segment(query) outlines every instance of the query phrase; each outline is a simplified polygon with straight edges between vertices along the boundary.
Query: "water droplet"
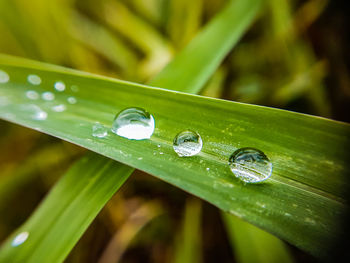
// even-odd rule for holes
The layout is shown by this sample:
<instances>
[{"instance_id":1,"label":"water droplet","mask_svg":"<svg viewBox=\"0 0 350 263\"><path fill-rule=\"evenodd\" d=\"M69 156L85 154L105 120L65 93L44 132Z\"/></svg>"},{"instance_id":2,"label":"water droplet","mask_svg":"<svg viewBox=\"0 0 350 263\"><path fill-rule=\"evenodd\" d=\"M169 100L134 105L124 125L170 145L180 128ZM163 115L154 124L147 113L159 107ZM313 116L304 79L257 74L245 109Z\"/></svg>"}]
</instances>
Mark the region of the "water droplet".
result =
<instances>
[{"instance_id":1,"label":"water droplet","mask_svg":"<svg viewBox=\"0 0 350 263\"><path fill-rule=\"evenodd\" d=\"M255 183L263 181L267 179L271 176L272 170L272 164L267 157L262 151L252 148L241 148L232 154L229 160L229 165L231 170L236 177L247 183Z\"/></svg>"},{"instance_id":2,"label":"water droplet","mask_svg":"<svg viewBox=\"0 0 350 263\"><path fill-rule=\"evenodd\" d=\"M67 99L68 103L73 104L75 104L77 101L78 100L74 97L68 97Z\"/></svg>"},{"instance_id":3,"label":"water droplet","mask_svg":"<svg viewBox=\"0 0 350 263\"><path fill-rule=\"evenodd\" d=\"M149 139L152 135L154 131L155 126L155 122L153 116L149 113L143 109L139 108L128 108L121 111L115 118L112 125L112 132L124 138L138 140Z\"/></svg>"},{"instance_id":4,"label":"water droplet","mask_svg":"<svg viewBox=\"0 0 350 263\"><path fill-rule=\"evenodd\" d=\"M78 86L74 85L73 86L72 84L71 89L73 92L78 92L79 90Z\"/></svg>"},{"instance_id":5,"label":"water droplet","mask_svg":"<svg viewBox=\"0 0 350 263\"><path fill-rule=\"evenodd\" d=\"M6 83L8 82L10 78L9 76L5 71L1 70L0 71L0 83Z\"/></svg>"},{"instance_id":6,"label":"water droplet","mask_svg":"<svg viewBox=\"0 0 350 263\"><path fill-rule=\"evenodd\" d=\"M173 144L173 148L176 153L181 157L186 156L193 156L197 154L201 151L203 143L202 142L201 136L197 133L188 129L177 134L174 139Z\"/></svg>"},{"instance_id":7,"label":"water droplet","mask_svg":"<svg viewBox=\"0 0 350 263\"><path fill-rule=\"evenodd\" d=\"M41 83L41 79L38 75L32 74L30 74L29 76L28 74L27 81L33 85L40 85Z\"/></svg>"},{"instance_id":8,"label":"water droplet","mask_svg":"<svg viewBox=\"0 0 350 263\"><path fill-rule=\"evenodd\" d=\"M30 90L26 92L26 97L32 100L37 100L39 97L39 95L36 91Z\"/></svg>"},{"instance_id":9,"label":"water droplet","mask_svg":"<svg viewBox=\"0 0 350 263\"><path fill-rule=\"evenodd\" d=\"M57 91L61 92L65 90L66 86L65 85L62 81L57 81L54 85L54 87Z\"/></svg>"},{"instance_id":10,"label":"water droplet","mask_svg":"<svg viewBox=\"0 0 350 263\"><path fill-rule=\"evenodd\" d=\"M23 105L23 110L25 110L27 112L31 113L31 118L35 120L44 120L46 119L48 114L44 111L38 106L33 104L28 104L30 105Z\"/></svg>"},{"instance_id":11,"label":"water droplet","mask_svg":"<svg viewBox=\"0 0 350 263\"><path fill-rule=\"evenodd\" d=\"M162 146L159 144L156 146L159 148Z\"/></svg>"},{"instance_id":12,"label":"water droplet","mask_svg":"<svg viewBox=\"0 0 350 263\"><path fill-rule=\"evenodd\" d=\"M51 92L44 92L42 95L42 99L46 100L47 101L51 101L55 99L55 95Z\"/></svg>"},{"instance_id":13,"label":"water droplet","mask_svg":"<svg viewBox=\"0 0 350 263\"><path fill-rule=\"evenodd\" d=\"M93 125L92 130L92 136L99 138L103 138L107 136L107 130L103 125L98 122L97 122Z\"/></svg>"},{"instance_id":14,"label":"water droplet","mask_svg":"<svg viewBox=\"0 0 350 263\"><path fill-rule=\"evenodd\" d=\"M211 169L209 167L205 169L208 171Z\"/></svg>"},{"instance_id":15,"label":"water droplet","mask_svg":"<svg viewBox=\"0 0 350 263\"><path fill-rule=\"evenodd\" d=\"M160 156L161 155L165 154L163 152L159 152Z\"/></svg>"},{"instance_id":16,"label":"water droplet","mask_svg":"<svg viewBox=\"0 0 350 263\"><path fill-rule=\"evenodd\" d=\"M22 232L18 234L13 240L11 244L14 248L15 247L20 245L26 241L29 235L29 233L27 232Z\"/></svg>"},{"instance_id":17,"label":"water droplet","mask_svg":"<svg viewBox=\"0 0 350 263\"><path fill-rule=\"evenodd\" d=\"M53 111L58 112L62 112L66 110L66 105L62 104L58 104L60 105L53 106L52 109Z\"/></svg>"}]
</instances>

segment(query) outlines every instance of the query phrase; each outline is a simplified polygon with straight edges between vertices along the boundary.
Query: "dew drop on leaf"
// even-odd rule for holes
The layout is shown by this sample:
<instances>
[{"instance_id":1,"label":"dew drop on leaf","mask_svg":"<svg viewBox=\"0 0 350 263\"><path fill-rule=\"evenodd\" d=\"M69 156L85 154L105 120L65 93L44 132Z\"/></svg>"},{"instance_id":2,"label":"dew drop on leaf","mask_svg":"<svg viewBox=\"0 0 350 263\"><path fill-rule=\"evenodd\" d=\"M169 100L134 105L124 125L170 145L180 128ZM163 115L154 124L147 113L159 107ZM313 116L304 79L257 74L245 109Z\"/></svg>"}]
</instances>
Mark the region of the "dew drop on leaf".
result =
<instances>
[{"instance_id":1,"label":"dew drop on leaf","mask_svg":"<svg viewBox=\"0 0 350 263\"><path fill-rule=\"evenodd\" d=\"M176 153L181 157L193 156L197 154L201 151L203 143L202 142L201 136L197 133L188 129L177 134L174 139L173 144L173 148Z\"/></svg>"},{"instance_id":2,"label":"dew drop on leaf","mask_svg":"<svg viewBox=\"0 0 350 263\"><path fill-rule=\"evenodd\" d=\"M30 90L26 92L26 97L32 100L37 100L39 97L39 95L36 91Z\"/></svg>"},{"instance_id":3,"label":"dew drop on leaf","mask_svg":"<svg viewBox=\"0 0 350 263\"><path fill-rule=\"evenodd\" d=\"M234 175L238 178L244 182L249 183L257 183L263 181L267 179L271 176L272 172L272 164L264 153L262 151L252 148L248 147L239 149L233 153L229 159L229 166Z\"/></svg>"},{"instance_id":4,"label":"dew drop on leaf","mask_svg":"<svg viewBox=\"0 0 350 263\"><path fill-rule=\"evenodd\" d=\"M29 235L29 233L27 232L22 232L18 234L12 241L11 245L14 247L16 247L20 245L26 241Z\"/></svg>"},{"instance_id":5,"label":"dew drop on leaf","mask_svg":"<svg viewBox=\"0 0 350 263\"><path fill-rule=\"evenodd\" d=\"M67 99L68 103L73 104L75 104L77 101L78 100L74 97L68 97Z\"/></svg>"},{"instance_id":6,"label":"dew drop on leaf","mask_svg":"<svg viewBox=\"0 0 350 263\"><path fill-rule=\"evenodd\" d=\"M42 99L47 100L45 101L50 101L54 100L55 96L52 92L44 92L42 95Z\"/></svg>"},{"instance_id":7,"label":"dew drop on leaf","mask_svg":"<svg viewBox=\"0 0 350 263\"><path fill-rule=\"evenodd\" d=\"M106 137L108 133L107 134L107 129L101 124L98 122L97 122L93 125L92 130L92 135L93 137L102 138Z\"/></svg>"},{"instance_id":8,"label":"dew drop on leaf","mask_svg":"<svg viewBox=\"0 0 350 263\"><path fill-rule=\"evenodd\" d=\"M1 70L0 71L0 83L6 83L8 82L10 78L9 76L5 71Z\"/></svg>"},{"instance_id":9,"label":"dew drop on leaf","mask_svg":"<svg viewBox=\"0 0 350 263\"><path fill-rule=\"evenodd\" d=\"M53 111L58 112L62 112L66 110L66 105L62 104L58 104L60 105L53 106L52 109Z\"/></svg>"},{"instance_id":10,"label":"dew drop on leaf","mask_svg":"<svg viewBox=\"0 0 350 263\"><path fill-rule=\"evenodd\" d=\"M31 75L28 75L27 80L30 84L35 85L40 85L41 83L41 78L37 75L33 74L29 74Z\"/></svg>"},{"instance_id":11,"label":"dew drop on leaf","mask_svg":"<svg viewBox=\"0 0 350 263\"><path fill-rule=\"evenodd\" d=\"M65 90L66 86L65 85L62 81L57 81L54 85L54 87L57 91L61 92Z\"/></svg>"},{"instance_id":12,"label":"dew drop on leaf","mask_svg":"<svg viewBox=\"0 0 350 263\"><path fill-rule=\"evenodd\" d=\"M141 108L137 108L131 107L133 108L128 108L123 110L117 114L113 122L111 131L116 134L122 137L129 139L138 140L149 139L152 135L154 131L155 127L155 123L154 118L150 113Z\"/></svg>"}]
</instances>

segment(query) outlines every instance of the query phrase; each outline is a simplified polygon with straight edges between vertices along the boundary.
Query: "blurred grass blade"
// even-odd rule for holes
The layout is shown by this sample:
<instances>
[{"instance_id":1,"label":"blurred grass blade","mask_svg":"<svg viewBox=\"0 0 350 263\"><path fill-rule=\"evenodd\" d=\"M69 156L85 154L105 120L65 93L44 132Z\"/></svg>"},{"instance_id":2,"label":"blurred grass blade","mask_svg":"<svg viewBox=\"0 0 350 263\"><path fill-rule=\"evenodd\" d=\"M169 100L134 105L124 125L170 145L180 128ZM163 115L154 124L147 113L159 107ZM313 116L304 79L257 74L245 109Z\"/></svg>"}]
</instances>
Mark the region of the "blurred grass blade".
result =
<instances>
[{"instance_id":1,"label":"blurred grass blade","mask_svg":"<svg viewBox=\"0 0 350 263\"><path fill-rule=\"evenodd\" d=\"M202 233L201 228L201 201L198 199L189 199L186 203L182 225L182 229L176 241L174 254L173 259L173 263L197 263L202 262L201 253L201 237Z\"/></svg>"},{"instance_id":2,"label":"blurred grass blade","mask_svg":"<svg viewBox=\"0 0 350 263\"><path fill-rule=\"evenodd\" d=\"M106 159L102 156L96 157L94 162L89 162L87 157L81 159L55 186L50 194L26 223L10 236L2 248L0 255L0 262L62 262L73 247L104 205L129 176L133 169L110 160L106 164ZM27 240L17 247L14 241L17 235L28 232ZM80 173L83 168L85 173ZM105 176L107 172L109 176Z\"/></svg>"},{"instance_id":3,"label":"blurred grass blade","mask_svg":"<svg viewBox=\"0 0 350 263\"><path fill-rule=\"evenodd\" d=\"M74 143L118 161L149 173L208 201L215 205L265 229L294 244L319 256L328 255L329 243L338 237L339 219L346 207L344 200L350 182L345 177L349 170L348 157L350 125L322 118L270 108L196 96L98 76L66 69L59 70L46 64L32 62L16 58L3 56L0 68L9 74L10 82L0 84L0 93L1 101L0 116L5 119L46 133ZM156 128L150 140L133 141L120 137L110 132L104 139L92 137L92 127L97 121L109 128L116 113L125 107L142 107L154 115ZM274 166L273 176L263 184L244 185L233 176L227 163L230 155L240 147L254 147L263 151L270 159ZM174 136L180 131L186 129L196 130L202 137L204 142L202 151L199 155L189 158L179 158L173 150L172 143ZM49 90L55 93L55 101L31 100L25 96L28 90L34 90L40 94ZM42 121L33 119L33 112L27 110L34 105L48 114L46 120ZM27 83L28 74L36 74L42 78L42 85L36 86ZM53 87L57 80L63 81L67 87L64 92L55 91ZM51 108L62 104L67 106L64 112L56 112ZM78 103L72 105L67 103L67 99L74 95ZM79 92L70 89L71 85L79 85Z\"/></svg>"},{"instance_id":4,"label":"blurred grass blade","mask_svg":"<svg viewBox=\"0 0 350 263\"><path fill-rule=\"evenodd\" d=\"M224 10L212 20L208 26L202 31L183 49L181 53L174 58L161 73L158 74L151 82L153 86L168 88L176 86L176 90L192 93L198 93L206 82L217 68L223 59L251 24L254 20L261 6L262 0L247 0L245 1L230 1Z\"/></svg>"},{"instance_id":5,"label":"blurred grass blade","mask_svg":"<svg viewBox=\"0 0 350 263\"><path fill-rule=\"evenodd\" d=\"M118 230L111 239L102 254L98 262L99 263L122 262L120 259L125 251L129 248L130 244L133 240L140 232L143 228L153 220L159 216L164 212L160 204L156 201L150 201L143 204L134 211L121 227Z\"/></svg>"},{"instance_id":6,"label":"blurred grass blade","mask_svg":"<svg viewBox=\"0 0 350 263\"><path fill-rule=\"evenodd\" d=\"M281 262L286 263L292 263L293 260L287 248L283 242L274 236L248 223L247 223L236 217L226 213L222 213L223 220L224 220L229 238L234 251L236 262L241 263L277 263Z\"/></svg>"}]
</instances>

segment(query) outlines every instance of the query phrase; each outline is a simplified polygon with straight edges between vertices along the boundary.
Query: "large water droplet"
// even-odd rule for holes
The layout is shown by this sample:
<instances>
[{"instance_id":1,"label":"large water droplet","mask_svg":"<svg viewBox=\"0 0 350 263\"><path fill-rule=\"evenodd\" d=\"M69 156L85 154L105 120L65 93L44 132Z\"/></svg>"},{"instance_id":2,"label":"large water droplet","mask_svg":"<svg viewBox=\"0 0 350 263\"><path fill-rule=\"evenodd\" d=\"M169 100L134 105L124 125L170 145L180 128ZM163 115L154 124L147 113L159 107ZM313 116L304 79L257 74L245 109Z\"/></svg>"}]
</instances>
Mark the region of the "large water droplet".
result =
<instances>
[{"instance_id":1,"label":"large water droplet","mask_svg":"<svg viewBox=\"0 0 350 263\"><path fill-rule=\"evenodd\" d=\"M247 183L255 183L263 181L267 179L271 176L272 170L272 164L267 157L262 151L252 148L242 148L234 152L231 156L229 160L229 165L231 170L236 177Z\"/></svg>"},{"instance_id":2,"label":"large water droplet","mask_svg":"<svg viewBox=\"0 0 350 263\"><path fill-rule=\"evenodd\" d=\"M98 122L97 122L93 125L92 130L92 136L99 138L103 138L107 136L108 133L106 128L101 124Z\"/></svg>"},{"instance_id":3,"label":"large water droplet","mask_svg":"<svg viewBox=\"0 0 350 263\"><path fill-rule=\"evenodd\" d=\"M27 239L29 235L29 233L27 232L22 232L18 234L12 241L11 245L14 247L18 246L25 242Z\"/></svg>"},{"instance_id":4,"label":"large water droplet","mask_svg":"<svg viewBox=\"0 0 350 263\"><path fill-rule=\"evenodd\" d=\"M6 83L8 82L10 78L9 76L5 71L1 70L0 71L0 83Z\"/></svg>"},{"instance_id":5,"label":"large water droplet","mask_svg":"<svg viewBox=\"0 0 350 263\"><path fill-rule=\"evenodd\" d=\"M174 151L181 157L186 156L192 156L197 154L201 151L203 143L202 142L201 136L197 133L188 129L177 134L174 139L173 144Z\"/></svg>"},{"instance_id":6,"label":"large water droplet","mask_svg":"<svg viewBox=\"0 0 350 263\"><path fill-rule=\"evenodd\" d=\"M41 83L41 78L37 75L33 74L29 74L31 75L28 75L27 79L29 83L31 83L33 85L40 85Z\"/></svg>"},{"instance_id":7,"label":"large water droplet","mask_svg":"<svg viewBox=\"0 0 350 263\"><path fill-rule=\"evenodd\" d=\"M61 92L65 90L66 86L65 85L62 81L57 81L54 85L54 87L56 90Z\"/></svg>"},{"instance_id":8,"label":"large water droplet","mask_svg":"<svg viewBox=\"0 0 350 263\"><path fill-rule=\"evenodd\" d=\"M32 100L37 100L39 97L39 95L36 91L30 90L26 92L26 97Z\"/></svg>"},{"instance_id":9,"label":"large water droplet","mask_svg":"<svg viewBox=\"0 0 350 263\"><path fill-rule=\"evenodd\" d=\"M112 125L112 132L124 138L138 140L149 139L152 135L154 131L155 126L155 122L153 116L142 108L128 108L121 111L115 118Z\"/></svg>"},{"instance_id":10,"label":"large water droplet","mask_svg":"<svg viewBox=\"0 0 350 263\"><path fill-rule=\"evenodd\" d=\"M55 96L52 92L44 92L42 95L42 99L47 100L45 101L50 101L54 100Z\"/></svg>"}]
</instances>

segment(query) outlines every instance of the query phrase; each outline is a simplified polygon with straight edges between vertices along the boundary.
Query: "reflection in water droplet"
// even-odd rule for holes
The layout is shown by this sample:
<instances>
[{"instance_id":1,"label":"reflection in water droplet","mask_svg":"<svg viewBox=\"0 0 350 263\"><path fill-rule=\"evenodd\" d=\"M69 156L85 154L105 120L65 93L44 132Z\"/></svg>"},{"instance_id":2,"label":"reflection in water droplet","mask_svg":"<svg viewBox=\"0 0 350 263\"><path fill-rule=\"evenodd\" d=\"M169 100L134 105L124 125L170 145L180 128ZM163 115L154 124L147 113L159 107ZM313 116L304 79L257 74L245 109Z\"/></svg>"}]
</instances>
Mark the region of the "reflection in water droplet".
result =
<instances>
[{"instance_id":1,"label":"reflection in water droplet","mask_svg":"<svg viewBox=\"0 0 350 263\"><path fill-rule=\"evenodd\" d=\"M54 87L56 90L61 92L65 90L66 86L65 85L62 81L59 81L55 83L54 86Z\"/></svg>"},{"instance_id":2,"label":"reflection in water droplet","mask_svg":"<svg viewBox=\"0 0 350 263\"><path fill-rule=\"evenodd\" d=\"M41 83L41 79L38 75L32 74L30 75L28 75L27 80L27 81L33 85L40 85Z\"/></svg>"},{"instance_id":3,"label":"reflection in water droplet","mask_svg":"<svg viewBox=\"0 0 350 263\"><path fill-rule=\"evenodd\" d=\"M9 76L5 71L1 70L0 71L0 83L7 83L9 80L10 79Z\"/></svg>"},{"instance_id":4,"label":"reflection in water droplet","mask_svg":"<svg viewBox=\"0 0 350 263\"><path fill-rule=\"evenodd\" d=\"M26 241L29 235L29 233L27 232L22 232L18 234L13 240L11 244L14 248L15 247L20 245Z\"/></svg>"},{"instance_id":5,"label":"reflection in water droplet","mask_svg":"<svg viewBox=\"0 0 350 263\"><path fill-rule=\"evenodd\" d=\"M74 97L68 97L67 99L68 103L73 104L75 104L77 101L78 100Z\"/></svg>"},{"instance_id":6,"label":"reflection in water droplet","mask_svg":"<svg viewBox=\"0 0 350 263\"><path fill-rule=\"evenodd\" d=\"M30 90L26 92L26 97L32 100L37 100L39 97L39 95L36 91Z\"/></svg>"},{"instance_id":7,"label":"reflection in water droplet","mask_svg":"<svg viewBox=\"0 0 350 263\"><path fill-rule=\"evenodd\" d=\"M108 133L106 128L101 124L98 122L97 122L93 125L92 130L92 136L99 138L103 138L107 136Z\"/></svg>"},{"instance_id":8,"label":"reflection in water droplet","mask_svg":"<svg viewBox=\"0 0 350 263\"><path fill-rule=\"evenodd\" d=\"M58 104L60 105L53 106L51 109L56 112L62 112L66 110L66 105L62 104Z\"/></svg>"},{"instance_id":9,"label":"reflection in water droplet","mask_svg":"<svg viewBox=\"0 0 350 263\"><path fill-rule=\"evenodd\" d=\"M52 92L44 92L42 95L42 99L47 100L45 101L50 101L54 100L55 96Z\"/></svg>"},{"instance_id":10,"label":"reflection in water droplet","mask_svg":"<svg viewBox=\"0 0 350 263\"><path fill-rule=\"evenodd\" d=\"M173 142L173 148L176 153L181 157L188 156L193 156L197 154L201 151L203 143L202 142L201 136L197 133L193 131L189 130L185 130L176 135Z\"/></svg>"},{"instance_id":11,"label":"reflection in water droplet","mask_svg":"<svg viewBox=\"0 0 350 263\"><path fill-rule=\"evenodd\" d=\"M152 135L154 131L155 126L155 122L153 116L149 113L143 109L139 108L128 108L121 111L115 118L112 125L112 132L124 138L138 140L149 139Z\"/></svg>"},{"instance_id":12,"label":"reflection in water droplet","mask_svg":"<svg viewBox=\"0 0 350 263\"><path fill-rule=\"evenodd\" d=\"M272 164L267 157L262 151L252 148L241 148L232 154L229 160L229 165L231 170L236 177L247 183L255 183L263 181L267 179L271 176L272 172Z\"/></svg>"}]
</instances>

